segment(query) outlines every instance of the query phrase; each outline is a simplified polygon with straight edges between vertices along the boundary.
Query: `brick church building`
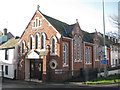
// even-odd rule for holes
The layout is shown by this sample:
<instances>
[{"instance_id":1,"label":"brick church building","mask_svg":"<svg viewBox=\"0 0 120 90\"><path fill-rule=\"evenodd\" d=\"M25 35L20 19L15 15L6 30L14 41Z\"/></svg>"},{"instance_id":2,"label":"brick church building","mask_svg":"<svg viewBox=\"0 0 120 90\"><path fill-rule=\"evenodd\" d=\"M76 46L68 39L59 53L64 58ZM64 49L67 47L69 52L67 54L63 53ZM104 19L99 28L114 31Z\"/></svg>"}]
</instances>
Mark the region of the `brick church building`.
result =
<instances>
[{"instance_id":1,"label":"brick church building","mask_svg":"<svg viewBox=\"0 0 120 90\"><path fill-rule=\"evenodd\" d=\"M23 79L38 79L44 81L64 81L73 77L77 77L80 73L80 69L85 68L85 69L94 68L98 68L99 66L99 62L100 61L95 58L95 49L97 41L95 32L93 35L81 30L80 26L77 20L75 24L70 25L55 19L46 15L42 13L37 9L29 23L20 38L19 43L19 61L17 73L18 73L18 78Z\"/></svg>"}]
</instances>

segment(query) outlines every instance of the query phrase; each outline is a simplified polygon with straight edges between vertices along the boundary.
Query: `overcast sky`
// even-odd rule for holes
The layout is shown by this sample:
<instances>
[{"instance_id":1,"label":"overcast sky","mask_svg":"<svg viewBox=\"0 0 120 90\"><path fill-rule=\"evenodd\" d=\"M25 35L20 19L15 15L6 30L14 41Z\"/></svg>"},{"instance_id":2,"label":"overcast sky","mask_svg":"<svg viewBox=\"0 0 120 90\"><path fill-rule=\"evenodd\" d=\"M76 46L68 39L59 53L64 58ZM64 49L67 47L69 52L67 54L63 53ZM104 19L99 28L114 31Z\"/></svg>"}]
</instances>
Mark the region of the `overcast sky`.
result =
<instances>
[{"instance_id":1,"label":"overcast sky","mask_svg":"<svg viewBox=\"0 0 120 90\"><path fill-rule=\"evenodd\" d=\"M21 35L25 29L35 12L37 8L37 5L40 5L40 11L45 14L61 21L65 22L69 24L72 24L76 22L76 19L78 19L81 29L90 32L94 32L96 27L98 32L103 32L102 6L102 0L0 0L0 30L1 32L4 28L8 28L8 32L14 33L12 34L15 36L21 36ZM111 22L110 24L110 16L118 15L118 1L120 0L104 0L105 2L105 18L106 32L110 31L117 30L117 28L114 28L112 24Z\"/></svg>"}]
</instances>

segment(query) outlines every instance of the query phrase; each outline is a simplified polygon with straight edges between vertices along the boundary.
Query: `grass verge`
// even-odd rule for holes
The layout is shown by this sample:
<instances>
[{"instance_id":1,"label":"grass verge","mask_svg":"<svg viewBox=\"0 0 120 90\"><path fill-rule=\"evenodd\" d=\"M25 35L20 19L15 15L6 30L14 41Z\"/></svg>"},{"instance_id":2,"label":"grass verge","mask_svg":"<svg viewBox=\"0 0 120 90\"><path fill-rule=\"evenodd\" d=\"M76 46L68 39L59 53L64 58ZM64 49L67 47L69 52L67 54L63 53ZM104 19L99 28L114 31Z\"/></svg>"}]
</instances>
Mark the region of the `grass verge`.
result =
<instances>
[{"instance_id":1,"label":"grass verge","mask_svg":"<svg viewBox=\"0 0 120 90\"><path fill-rule=\"evenodd\" d=\"M108 80L96 81L89 81L85 82L86 85L95 84L99 84L112 83L116 83L120 82L120 79L117 79L113 80Z\"/></svg>"},{"instance_id":2,"label":"grass verge","mask_svg":"<svg viewBox=\"0 0 120 90\"><path fill-rule=\"evenodd\" d=\"M111 75L106 78L102 77L93 79L94 80L85 82L86 85L95 84L99 84L112 83L120 83L120 76L118 75Z\"/></svg>"}]
</instances>

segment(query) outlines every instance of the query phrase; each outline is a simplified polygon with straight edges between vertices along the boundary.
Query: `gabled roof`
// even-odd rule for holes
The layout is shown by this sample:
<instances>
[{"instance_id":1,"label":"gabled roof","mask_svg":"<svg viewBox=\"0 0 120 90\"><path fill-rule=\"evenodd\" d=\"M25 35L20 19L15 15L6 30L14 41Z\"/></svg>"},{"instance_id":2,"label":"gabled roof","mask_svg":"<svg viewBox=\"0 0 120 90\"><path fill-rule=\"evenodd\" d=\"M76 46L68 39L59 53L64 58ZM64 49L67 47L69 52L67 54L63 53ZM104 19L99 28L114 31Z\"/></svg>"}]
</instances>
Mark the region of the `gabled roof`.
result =
<instances>
[{"instance_id":1,"label":"gabled roof","mask_svg":"<svg viewBox=\"0 0 120 90\"><path fill-rule=\"evenodd\" d=\"M89 33L85 31L81 30L83 35L83 41L91 43L93 43L94 35L94 33Z\"/></svg>"},{"instance_id":2,"label":"gabled roof","mask_svg":"<svg viewBox=\"0 0 120 90\"><path fill-rule=\"evenodd\" d=\"M68 24L53 18L48 16L44 14L42 14L49 22L63 37L65 34L65 27L66 27L70 26ZM67 34L67 33L66 32L66 34Z\"/></svg>"},{"instance_id":3,"label":"gabled roof","mask_svg":"<svg viewBox=\"0 0 120 90\"><path fill-rule=\"evenodd\" d=\"M0 45L0 48L9 48L16 47L14 46L18 43L18 39L12 38L10 39L6 42L4 44Z\"/></svg>"}]
</instances>

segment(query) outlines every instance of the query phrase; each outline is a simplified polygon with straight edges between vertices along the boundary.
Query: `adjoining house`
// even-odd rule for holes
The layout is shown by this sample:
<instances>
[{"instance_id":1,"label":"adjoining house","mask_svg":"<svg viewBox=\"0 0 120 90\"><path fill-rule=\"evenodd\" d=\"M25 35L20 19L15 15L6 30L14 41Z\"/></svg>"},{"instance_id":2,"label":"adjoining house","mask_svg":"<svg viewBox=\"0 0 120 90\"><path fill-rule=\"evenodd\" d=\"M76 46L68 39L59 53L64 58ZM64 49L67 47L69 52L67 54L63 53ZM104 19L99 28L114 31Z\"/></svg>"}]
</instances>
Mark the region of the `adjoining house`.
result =
<instances>
[{"instance_id":1,"label":"adjoining house","mask_svg":"<svg viewBox=\"0 0 120 90\"><path fill-rule=\"evenodd\" d=\"M2 36L2 32L0 30L0 38Z\"/></svg>"},{"instance_id":2,"label":"adjoining house","mask_svg":"<svg viewBox=\"0 0 120 90\"><path fill-rule=\"evenodd\" d=\"M4 33L0 32L0 45L12 38L15 37L10 33L12 32L7 32L7 31L6 27L4 30L3 28L3 32Z\"/></svg>"},{"instance_id":3,"label":"adjoining house","mask_svg":"<svg viewBox=\"0 0 120 90\"><path fill-rule=\"evenodd\" d=\"M2 73L3 77L4 77L12 79L15 79L16 77L17 64L16 66L18 59L18 55L17 57L18 53L18 38L14 38L14 37L10 39L4 43L5 44L0 45L0 64L1 70L3 74Z\"/></svg>"},{"instance_id":4,"label":"adjoining house","mask_svg":"<svg viewBox=\"0 0 120 90\"><path fill-rule=\"evenodd\" d=\"M18 44L19 46L19 59L17 71L18 77L16 78L28 80L29 79L38 79L44 81L63 81L69 79L73 77L76 77L80 75L80 69L84 69L87 70L91 69L99 68L100 65L98 55L98 44L97 33L89 33L82 30L81 29L77 19L75 24L70 25L61 21L57 20L42 13L37 9L29 23L21 36ZM110 60L110 57L107 59Z\"/></svg>"},{"instance_id":5,"label":"adjoining house","mask_svg":"<svg viewBox=\"0 0 120 90\"><path fill-rule=\"evenodd\" d=\"M120 66L120 47L118 43L118 39L114 38L110 40L113 42L110 46L111 50L111 67L115 67Z\"/></svg>"}]
</instances>

